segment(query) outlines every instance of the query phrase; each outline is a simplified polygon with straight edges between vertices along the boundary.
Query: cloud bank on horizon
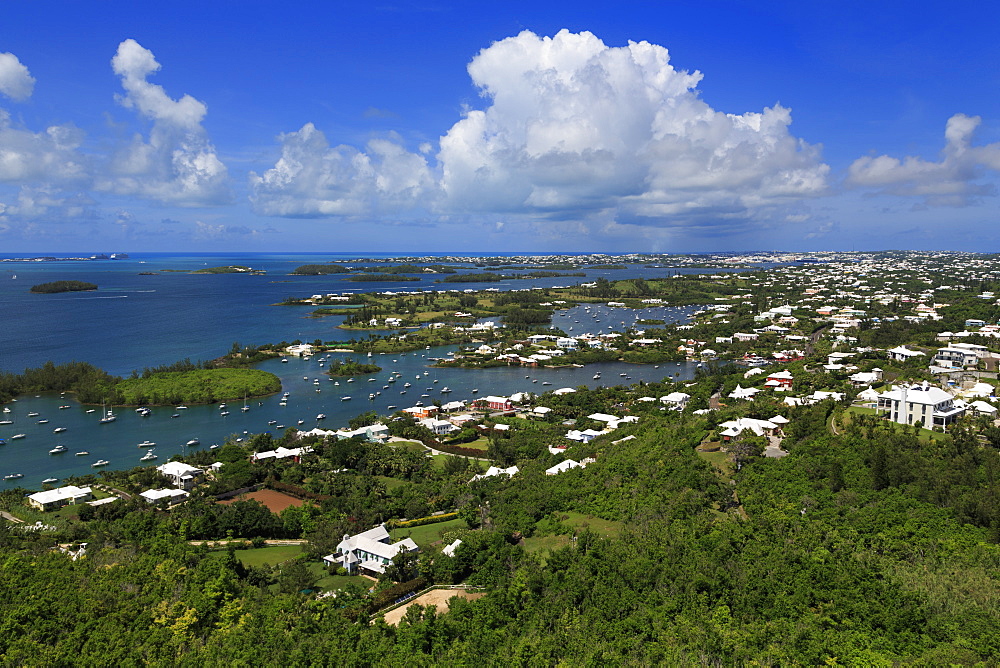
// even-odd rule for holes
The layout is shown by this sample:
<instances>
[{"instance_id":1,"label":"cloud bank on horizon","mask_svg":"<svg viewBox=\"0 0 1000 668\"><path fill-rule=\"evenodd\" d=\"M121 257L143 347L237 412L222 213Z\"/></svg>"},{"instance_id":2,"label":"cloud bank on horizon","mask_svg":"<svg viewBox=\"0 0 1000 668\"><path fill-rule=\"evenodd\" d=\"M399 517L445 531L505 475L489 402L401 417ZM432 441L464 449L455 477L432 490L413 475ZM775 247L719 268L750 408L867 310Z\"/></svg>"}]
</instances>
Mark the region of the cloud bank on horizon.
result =
<instances>
[{"instance_id":1,"label":"cloud bank on horizon","mask_svg":"<svg viewBox=\"0 0 1000 668\"><path fill-rule=\"evenodd\" d=\"M122 88L113 100L135 114L136 131L93 138L69 122L33 131L0 107L0 206L0 237L21 238L40 231L42 223L135 219L121 208L139 200L167 207L223 209L241 207L262 219L322 219L348 226L380 219L428 226L439 220L478 221L500 231L497 218L547 225L572 224L575 230L596 236L612 230L679 230L704 238L769 227L813 225L827 230L831 223L814 220L812 204L846 189L911 200L915 206L969 206L997 193L988 177L1000 170L1000 142L976 146L972 138L982 119L956 112L947 122L944 148L937 162L919 157L861 156L839 175L824 162L821 147L793 135L791 110L779 104L740 114L718 111L700 95L701 72L674 69L667 48L641 40L613 48L591 33L563 30L548 38L526 30L481 49L466 69L484 104L466 109L436 140L412 148L395 132L372 138L360 147L333 141L311 120L296 130L278 129L275 162L246 168L246 181L232 173L225 155L239 152L240 146L219 152L205 127L209 104L186 93L177 98L149 79L162 68L152 52L132 39L123 40L109 63ZM14 53L0 53L0 94L16 106L30 100L37 80ZM195 240L261 236L252 225L196 221L189 238Z\"/></svg>"}]
</instances>

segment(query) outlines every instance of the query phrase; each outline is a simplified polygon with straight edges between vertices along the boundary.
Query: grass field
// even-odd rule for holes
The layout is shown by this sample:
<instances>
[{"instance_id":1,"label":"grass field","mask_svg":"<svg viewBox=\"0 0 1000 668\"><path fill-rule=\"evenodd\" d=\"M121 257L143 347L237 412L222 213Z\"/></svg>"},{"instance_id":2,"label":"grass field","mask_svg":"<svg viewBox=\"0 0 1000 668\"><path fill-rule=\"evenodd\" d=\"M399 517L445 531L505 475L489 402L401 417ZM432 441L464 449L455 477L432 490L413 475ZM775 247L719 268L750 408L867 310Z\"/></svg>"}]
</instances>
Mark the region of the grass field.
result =
<instances>
[{"instance_id":1,"label":"grass field","mask_svg":"<svg viewBox=\"0 0 1000 668\"><path fill-rule=\"evenodd\" d=\"M732 477L732 464L729 453L721 450L713 451L706 451L699 449L695 453L703 459L708 462L716 469L718 473L724 476L728 479Z\"/></svg>"},{"instance_id":2,"label":"grass field","mask_svg":"<svg viewBox=\"0 0 1000 668\"><path fill-rule=\"evenodd\" d=\"M488 449L489 445L488 439L484 437L482 437L470 442L457 444L459 447L468 448L484 451L485 453Z\"/></svg>"},{"instance_id":3,"label":"grass field","mask_svg":"<svg viewBox=\"0 0 1000 668\"><path fill-rule=\"evenodd\" d=\"M460 519L456 519L447 521L410 528L399 528L391 530L391 537L394 542L409 537L422 548L440 540L443 532L469 528L464 520Z\"/></svg>"},{"instance_id":4,"label":"grass field","mask_svg":"<svg viewBox=\"0 0 1000 668\"><path fill-rule=\"evenodd\" d=\"M540 555L544 563L544 552L554 550L563 547L571 543L571 537L566 535L551 535L547 536L535 536L523 540L523 546L526 553Z\"/></svg>"},{"instance_id":5,"label":"grass field","mask_svg":"<svg viewBox=\"0 0 1000 668\"><path fill-rule=\"evenodd\" d=\"M308 568L318 579L316 583L317 587L323 590L333 590L340 589L350 584L356 584L368 589L374 585L372 581L359 576L348 576L330 575L327 570L326 565L322 562L312 562L308 564Z\"/></svg>"},{"instance_id":6,"label":"grass field","mask_svg":"<svg viewBox=\"0 0 1000 668\"><path fill-rule=\"evenodd\" d=\"M571 511L559 513L562 523L575 528L580 529L586 528L604 537L614 538L620 535L622 527L622 523L616 521L606 520L593 516Z\"/></svg>"},{"instance_id":7,"label":"grass field","mask_svg":"<svg viewBox=\"0 0 1000 668\"><path fill-rule=\"evenodd\" d=\"M610 538L616 538L621 534L622 522L610 521L576 512L563 512L557 514L562 524L572 527L578 530L587 529L603 537ZM536 536L524 539L523 546L527 553L538 555L544 563L544 556L546 552L571 544L572 536L561 534L556 535Z\"/></svg>"},{"instance_id":8,"label":"grass field","mask_svg":"<svg viewBox=\"0 0 1000 668\"><path fill-rule=\"evenodd\" d=\"M236 550L234 553L238 560L246 566L254 566L259 567L266 563L272 566L282 563L297 556L302 553L303 549L302 545L292 545L288 546L275 546L242 550Z\"/></svg>"},{"instance_id":9,"label":"grass field","mask_svg":"<svg viewBox=\"0 0 1000 668\"><path fill-rule=\"evenodd\" d=\"M385 485L387 491L391 491L395 489L407 485L406 481L386 476L374 476Z\"/></svg>"}]
</instances>

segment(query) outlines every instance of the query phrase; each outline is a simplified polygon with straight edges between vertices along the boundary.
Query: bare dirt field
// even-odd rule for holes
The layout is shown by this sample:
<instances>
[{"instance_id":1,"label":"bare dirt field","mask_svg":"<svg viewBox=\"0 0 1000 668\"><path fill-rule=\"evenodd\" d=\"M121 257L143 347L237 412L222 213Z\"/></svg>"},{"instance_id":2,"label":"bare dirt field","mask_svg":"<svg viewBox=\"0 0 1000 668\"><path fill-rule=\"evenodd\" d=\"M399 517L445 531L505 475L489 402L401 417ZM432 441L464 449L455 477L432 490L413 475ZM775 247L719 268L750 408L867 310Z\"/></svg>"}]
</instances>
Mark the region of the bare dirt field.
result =
<instances>
[{"instance_id":1,"label":"bare dirt field","mask_svg":"<svg viewBox=\"0 0 1000 668\"><path fill-rule=\"evenodd\" d=\"M264 489L244 494L218 502L227 505L239 500L256 500L263 504L273 513L279 513L290 506L302 506L304 501L278 491L267 489Z\"/></svg>"},{"instance_id":2,"label":"bare dirt field","mask_svg":"<svg viewBox=\"0 0 1000 668\"><path fill-rule=\"evenodd\" d=\"M414 604L418 604L424 606L435 605L439 614L448 611L448 600L456 596L470 600L475 600L485 595L485 593L473 593L462 590L435 589L424 594L395 609L388 612L384 617L387 624L397 625L405 614L408 607Z\"/></svg>"}]
</instances>

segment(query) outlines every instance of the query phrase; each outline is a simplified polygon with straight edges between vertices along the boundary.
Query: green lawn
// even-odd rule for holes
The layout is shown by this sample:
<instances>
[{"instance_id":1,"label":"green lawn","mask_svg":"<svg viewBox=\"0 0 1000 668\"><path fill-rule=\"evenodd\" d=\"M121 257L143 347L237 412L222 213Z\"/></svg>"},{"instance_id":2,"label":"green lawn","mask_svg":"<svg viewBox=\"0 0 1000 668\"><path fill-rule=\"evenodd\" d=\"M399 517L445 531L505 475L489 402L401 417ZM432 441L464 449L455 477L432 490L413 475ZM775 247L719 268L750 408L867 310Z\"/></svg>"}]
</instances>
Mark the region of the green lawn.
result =
<instances>
[{"instance_id":1,"label":"green lawn","mask_svg":"<svg viewBox=\"0 0 1000 668\"><path fill-rule=\"evenodd\" d=\"M246 566L254 566L259 567L266 563L272 566L282 563L297 556L303 552L303 546L299 545L290 545L288 546L273 546L261 548L256 548L244 550L236 550L233 554Z\"/></svg>"},{"instance_id":2,"label":"green lawn","mask_svg":"<svg viewBox=\"0 0 1000 668\"><path fill-rule=\"evenodd\" d=\"M710 463L719 473L727 478L732 477L732 463L728 453L721 450L713 451L706 451L698 449L695 453L700 457Z\"/></svg>"},{"instance_id":3,"label":"green lawn","mask_svg":"<svg viewBox=\"0 0 1000 668\"><path fill-rule=\"evenodd\" d=\"M352 583L357 584L367 589L375 585L372 581L359 576L348 576L330 575L327 570L325 563L321 562L312 562L307 565L309 569L318 579L315 586L323 590L333 590L340 589Z\"/></svg>"},{"instance_id":4,"label":"green lawn","mask_svg":"<svg viewBox=\"0 0 1000 668\"><path fill-rule=\"evenodd\" d=\"M488 450L489 444L488 439L484 437L481 437L471 442L455 444L459 447L475 449L485 452Z\"/></svg>"},{"instance_id":5,"label":"green lawn","mask_svg":"<svg viewBox=\"0 0 1000 668\"><path fill-rule=\"evenodd\" d=\"M433 455L431 458L433 462L433 467L439 471L443 471L445 463L451 455Z\"/></svg>"},{"instance_id":6,"label":"green lawn","mask_svg":"<svg viewBox=\"0 0 1000 668\"><path fill-rule=\"evenodd\" d=\"M523 540L525 552L538 555L544 563L544 556L546 552L571 544L571 540L570 536L564 535L549 535L540 537L534 536Z\"/></svg>"},{"instance_id":7,"label":"green lawn","mask_svg":"<svg viewBox=\"0 0 1000 668\"><path fill-rule=\"evenodd\" d=\"M386 476L375 476L378 480L384 484L386 488L390 492L395 489L406 485L408 483L406 481Z\"/></svg>"},{"instance_id":8,"label":"green lawn","mask_svg":"<svg viewBox=\"0 0 1000 668\"><path fill-rule=\"evenodd\" d=\"M469 528L464 520L458 518L452 520L410 528L399 528L391 530L391 537L394 542L398 541L406 537L410 537L422 548L440 540L442 533L455 530Z\"/></svg>"},{"instance_id":9,"label":"green lawn","mask_svg":"<svg viewBox=\"0 0 1000 668\"><path fill-rule=\"evenodd\" d=\"M566 511L568 512L559 513L562 523L575 528L580 529L586 528L604 537L615 538L619 536L621 532L622 526L621 522L602 519L591 515L586 515L578 512Z\"/></svg>"},{"instance_id":10,"label":"green lawn","mask_svg":"<svg viewBox=\"0 0 1000 668\"><path fill-rule=\"evenodd\" d=\"M556 514L562 524L572 527L578 530L587 529L603 537L610 538L615 538L620 535L622 528L622 522L605 520L594 516L576 512L569 511ZM554 535L536 536L524 539L523 544L524 550L528 553L537 555L544 563L546 552L571 544L572 536L561 534Z\"/></svg>"}]
</instances>

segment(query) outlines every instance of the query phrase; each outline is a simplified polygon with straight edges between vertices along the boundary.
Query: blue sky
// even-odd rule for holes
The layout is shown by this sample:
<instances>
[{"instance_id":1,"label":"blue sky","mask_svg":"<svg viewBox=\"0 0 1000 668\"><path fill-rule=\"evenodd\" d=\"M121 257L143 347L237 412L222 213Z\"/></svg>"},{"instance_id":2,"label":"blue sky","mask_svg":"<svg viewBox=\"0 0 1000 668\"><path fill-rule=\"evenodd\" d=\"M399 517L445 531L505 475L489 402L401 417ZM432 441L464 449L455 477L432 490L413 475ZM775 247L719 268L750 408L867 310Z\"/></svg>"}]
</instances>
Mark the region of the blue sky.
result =
<instances>
[{"instance_id":1,"label":"blue sky","mask_svg":"<svg viewBox=\"0 0 1000 668\"><path fill-rule=\"evenodd\" d=\"M997 183L1000 172L1000 43L995 34L1000 12L992 2L953 7L937 3L839 2L421 3L123 2L15 2L5 2L0 30L0 251L5 252L225 250L271 251L658 251L880 249L1000 250Z\"/></svg>"}]
</instances>

